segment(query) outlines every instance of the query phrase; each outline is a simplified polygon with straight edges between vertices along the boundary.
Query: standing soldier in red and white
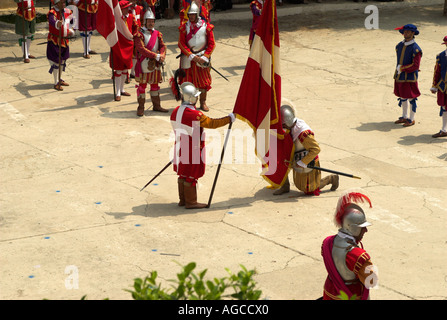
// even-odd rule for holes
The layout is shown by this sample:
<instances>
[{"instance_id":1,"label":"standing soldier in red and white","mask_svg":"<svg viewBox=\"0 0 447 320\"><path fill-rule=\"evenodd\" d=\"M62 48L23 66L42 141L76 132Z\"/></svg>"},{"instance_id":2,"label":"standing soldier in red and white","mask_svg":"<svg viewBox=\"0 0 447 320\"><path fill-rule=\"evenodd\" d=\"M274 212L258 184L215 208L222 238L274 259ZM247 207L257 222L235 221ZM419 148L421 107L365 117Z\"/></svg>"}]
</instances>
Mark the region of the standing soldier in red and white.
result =
<instances>
[{"instance_id":1,"label":"standing soldier in red and white","mask_svg":"<svg viewBox=\"0 0 447 320\"><path fill-rule=\"evenodd\" d=\"M49 32L47 38L47 48L46 55L51 67L48 73L53 74L54 80L54 89L61 91L64 89L61 87L70 85L58 76L65 70L67 60L70 56L69 49L69 42L68 37L74 36L74 30L70 28L69 24L72 17L72 11L65 7L65 0L51 0L53 5L53 6L47 15L49 26Z\"/></svg>"},{"instance_id":2,"label":"standing soldier in red and white","mask_svg":"<svg viewBox=\"0 0 447 320\"><path fill-rule=\"evenodd\" d=\"M407 25L394 29L397 30L404 36L404 40L400 42L396 45L397 64L394 79L394 94L398 97L399 105L402 109L402 116L395 121L396 124L401 124L405 127L413 126L415 123L415 115L417 107L417 97L421 96L418 86L418 76L419 68L422 56L422 50L415 41L415 35L420 34L416 26L412 24L407 24ZM409 104L411 108L408 110Z\"/></svg>"},{"instance_id":3,"label":"standing soldier in red and white","mask_svg":"<svg viewBox=\"0 0 447 320\"><path fill-rule=\"evenodd\" d=\"M35 59L35 57L29 53L31 41L33 40L35 31L36 23L36 12L33 0L14 0L17 4L16 16L15 21L15 33L20 36L19 40L19 44L22 48L24 63L29 63L31 59Z\"/></svg>"},{"instance_id":4,"label":"standing soldier in red and white","mask_svg":"<svg viewBox=\"0 0 447 320\"><path fill-rule=\"evenodd\" d=\"M434 70L434 74L432 88L430 89L433 94L437 93L437 103L440 108L439 114L442 118L442 126L440 131L432 135L433 138L443 137L447 137L447 49L438 54L436 58L436 62ZM447 46L447 35L443 40L443 44Z\"/></svg>"},{"instance_id":5,"label":"standing soldier in red and white","mask_svg":"<svg viewBox=\"0 0 447 320\"><path fill-rule=\"evenodd\" d=\"M205 174L205 140L203 136L204 128L215 129L235 121L235 117L232 112L226 117L218 119L213 119L206 116L199 110L196 109L195 105L201 93L191 82L184 82L180 87L182 98L182 104L173 110L170 118L175 136L173 167L178 176L178 180L179 206L185 206L186 209L198 209L207 207L207 204L197 203L197 181Z\"/></svg>"},{"instance_id":6,"label":"standing soldier in red and white","mask_svg":"<svg viewBox=\"0 0 447 320\"><path fill-rule=\"evenodd\" d=\"M124 85L128 77L129 70L131 69L133 64L132 59L134 44L133 40L126 39L126 41L120 41L120 46L121 54L112 54L110 61L110 67L112 67L114 71L114 79L116 88L116 92L115 101L121 101L121 96L130 96L130 94L124 90ZM131 34L134 36L138 29L136 21L133 15L129 11L131 4L128 0L120 0L119 3L122 13L122 18L124 21L126 26Z\"/></svg>"},{"instance_id":7,"label":"standing soldier in red and white","mask_svg":"<svg viewBox=\"0 0 447 320\"><path fill-rule=\"evenodd\" d=\"M205 22L199 17L200 10L196 3L192 2L188 12L188 20L179 27L180 34L178 44L181 51L180 69L184 70L185 76L179 78L179 83L190 82L194 84L194 86L200 90L200 109L203 111L210 111L206 104L207 93L211 88L212 80L209 67L210 63L211 55L215 48L215 43L213 30L214 26Z\"/></svg>"},{"instance_id":8,"label":"standing soldier in red and white","mask_svg":"<svg viewBox=\"0 0 447 320\"><path fill-rule=\"evenodd\" d=\"M98 7L99 0L70 0L69 2L78 7L78 19L79 29L82 40L84 52L83 51L83 56L85 59L89 59L91 54L96 54L96 52L90 49L91 38L93 33L96 29L96 19Z\"/></svg>"},{"instance_id":9,"label":"standing soldier in red and white","mask_svg":"<svg viewBox=\"0 0 447 320\"><path fill-rule=\"evenodd\" d=\"M337 300L346 299L365 300L369 299L369 289L378 285L378 275L377 268L372 264L370 256L363 248L361 241L364 235L367 231L367 227L371 225L366 219L364 211L359 205L361 203L366 203L372 208L371 200L365 195L359 192L352 192L348 191L339 198L335 214L334 222L339 229L337 234L326 238L323 242L322 247L322 254L325 266L328 273L324 286L323 300Z\"/></svg>"},{"instance_id":10,"label":"standing soldier in red and white","mask_svg":"<svg viewBox=\"0 0 447 320\"><path fill-rule=\"evenodd\" d=\"M143 116L146 97L146 88L148 83L150 86L150 95L154 111L164 112L168 112L168 110L161 107L160 96L159 92L160 88L159 84L163 81L161 71L160 69L165 60L166 54L166 47L163 38L162 33L155 29L155 15L149 8L144 15L144 24L135 35L134 40L137 56L135 71L136 76L135 78L138 83L137 90L138 107L137 112L137 116Z\"/></svg>"}]
</instances>

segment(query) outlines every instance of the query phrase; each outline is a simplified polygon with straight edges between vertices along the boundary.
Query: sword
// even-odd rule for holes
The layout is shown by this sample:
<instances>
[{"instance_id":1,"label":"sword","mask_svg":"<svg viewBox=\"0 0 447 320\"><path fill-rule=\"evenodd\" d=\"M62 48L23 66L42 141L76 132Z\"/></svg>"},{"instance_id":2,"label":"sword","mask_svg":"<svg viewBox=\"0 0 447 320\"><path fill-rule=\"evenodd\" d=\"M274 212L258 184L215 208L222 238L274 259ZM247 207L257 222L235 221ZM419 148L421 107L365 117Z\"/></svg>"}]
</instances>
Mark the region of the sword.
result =
<instances>
[{"instance_id":1,"label":"sword","mask_svg":"<svg viewBox=\"0 0 447 320\"><path fill-rule=\"evenodd\" d=\"M208 63L203 65L206 65L204 66L211 68L213 70L223 78L227 81L230 81L218 71Z\"/></svg>"},{"instance_id":2,"label":"sword","mask_svg":"<svg viewBox=\"0 0 447 320\"><path fill-rule=\"evenodd\" d=\"M314 166L311 164L315 162L313 161L307 165L307 168L323 171L340 175L348 177L357 179L361 179L360 177L354 176L354 175L328 169ZM293 161L284 160L284 162L289 163Z\"/></svg>"},{"instance_id":3,"label":"sword","mask_svg":"<svg viewBox=\"0 0 447 320\"><path fill-rule=\"evenodd\" d=\"M172 161L169 161L161 171L159 172L141 189L139 190L142 191L144 189L153 181L164 171L171 165Z\"/></svg>"},{"instance_id":4,"label":"sword","mask_svg":"<svg viewBox=\"0 0 447 320\"><path fill-rule=\"evenodd\" d=\"M357 179L361 179L360 177L354 176L355 175L345 173L332 170L324 168L308 165L307 164L307 168L309 168L317 170L323 171L340 175L348 177Z\"/></svg>"},{"instance_id":5,"label":"sword","mask_svg":"<svg viewBox=\"0 0 447 320\"><path fill-rule=\"evenodd\" d=\"M227 81L229 81L229 80L213 67L211 65L209 61L208 63L202 64L202 66L211 68L213 70L219 75ZM175 58L177 59L183 55L183 53L181 53Z\"/></svg>"}]
</instances>

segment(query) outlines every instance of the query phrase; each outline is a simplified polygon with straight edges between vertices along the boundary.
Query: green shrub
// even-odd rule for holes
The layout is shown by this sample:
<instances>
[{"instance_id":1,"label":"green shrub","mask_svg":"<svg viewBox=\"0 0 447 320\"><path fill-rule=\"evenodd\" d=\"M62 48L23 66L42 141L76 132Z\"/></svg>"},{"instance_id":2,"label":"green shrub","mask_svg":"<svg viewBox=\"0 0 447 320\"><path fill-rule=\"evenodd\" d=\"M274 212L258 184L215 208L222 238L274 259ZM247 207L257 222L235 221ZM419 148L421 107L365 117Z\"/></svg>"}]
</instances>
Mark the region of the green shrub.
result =
<instances>
[{"instance_id":1,"label":"green shrub","mask_svg":"<svg viewBox=\"0 0 447 320\"><path fill-rule=\"evenodd\" d=\"M193 271L196 267L196 262L192 262L182 267L182 272L178 273L176 280L169 280L175 284L171 289L163 289L157 282L158 271L152 271L151 274L143 279L139 278L134 279L133 290L125 290L131 293L134 300L219 300L226 299L249 300L258 300L263 292L256 289L253 278L255 270L248 271L245 267L241 265L241 271L234 275L229 269L225 268L229 275L228 277L218 278L211 280L205 280L206 269L197 274Z\"/></svg>"}]
</instances>

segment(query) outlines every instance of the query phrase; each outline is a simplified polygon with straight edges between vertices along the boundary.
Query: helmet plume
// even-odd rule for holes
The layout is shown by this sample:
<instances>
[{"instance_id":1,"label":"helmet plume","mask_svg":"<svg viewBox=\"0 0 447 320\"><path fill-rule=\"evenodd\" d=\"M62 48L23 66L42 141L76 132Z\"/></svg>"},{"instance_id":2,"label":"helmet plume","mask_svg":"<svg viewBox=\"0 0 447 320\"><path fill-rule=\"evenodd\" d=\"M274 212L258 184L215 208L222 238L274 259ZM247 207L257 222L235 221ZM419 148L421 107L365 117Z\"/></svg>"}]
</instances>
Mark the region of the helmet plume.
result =
<instances>
[{"instance_id":1,"label":"helmet plume","mask_svg":"<svg viewBox=\"0 0 447 320\"><path fill-rule=\"evenodd\" d=\"M342 227L343 223L343 218L345 214L346 209L349 205L353 203L357 204L366 202L369 203L371 209L372 205L372 204L369 198L365 195L359 192L347 192L339 198L336 209L334 223L335 221L336 226L341 227Z\"/></svg>"}]
</instances>

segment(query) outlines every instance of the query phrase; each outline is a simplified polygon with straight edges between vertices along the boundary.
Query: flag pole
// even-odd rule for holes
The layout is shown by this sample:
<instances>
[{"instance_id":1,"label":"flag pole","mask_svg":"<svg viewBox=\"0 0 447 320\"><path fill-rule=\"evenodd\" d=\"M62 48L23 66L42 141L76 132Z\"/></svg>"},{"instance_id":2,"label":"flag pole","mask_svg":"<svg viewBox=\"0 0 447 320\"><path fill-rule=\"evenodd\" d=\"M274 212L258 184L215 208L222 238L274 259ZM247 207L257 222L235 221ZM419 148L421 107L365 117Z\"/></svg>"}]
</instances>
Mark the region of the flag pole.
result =
<instances>
[{"instance_id":1,"label":"flag pole","mask_svg":"<svg viewBox=\"0 0 447 320\"><path fill-rule=\"evenodd\" d=\"M222 162L223 162L224 154L228 140L232 126L233 122L230 122L228 129L223 147L221 154L220 161L217 169L216 174L211 191L207 206L205 207L208 208L209 208L211 204L212 199L217 182L218 177L220 170Z\"/></svg>"},{"instance_id":2,"label":"flag pole","mask_svg":"<svg viewBox=\"0 0 447 320\"><path fill-rule=\"evenodd\" d=\"M21 0L21 7L23 22L22 27L23 25L23 36L22 40L23 52L23 57L25 60L26 56L26 39L25 32L26 34L25 27L25 13L24 4L24 0Z\"/></svg>"},{"instance_id":3,"label":"flag pole","mask_svg":"<svg viewBox=\"0 0 447 320\"><path fill-rule=\"evenodd\" d=\"M85 27L85 55L87 55L89 54L88 43L88 29L87 25L88 21L87 0L84 1L85 13L85 21L84 19Z\"/></svg>"}]
</instances>

